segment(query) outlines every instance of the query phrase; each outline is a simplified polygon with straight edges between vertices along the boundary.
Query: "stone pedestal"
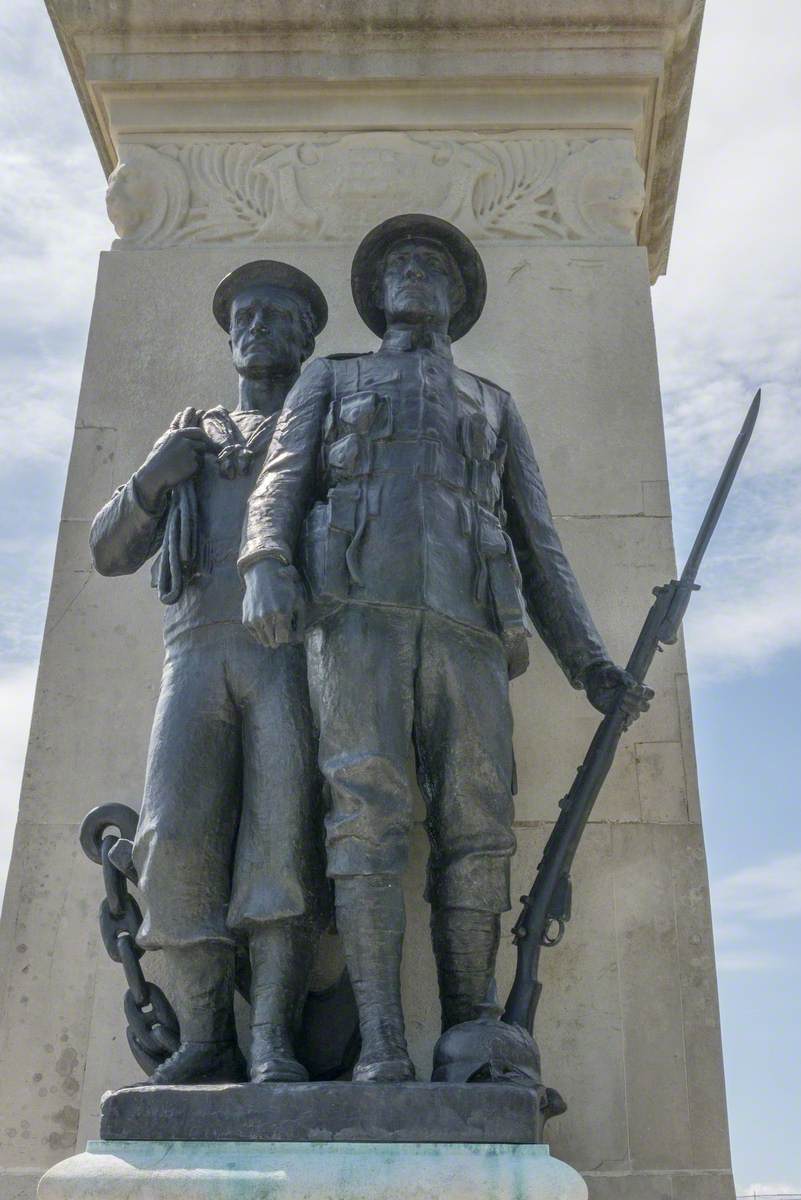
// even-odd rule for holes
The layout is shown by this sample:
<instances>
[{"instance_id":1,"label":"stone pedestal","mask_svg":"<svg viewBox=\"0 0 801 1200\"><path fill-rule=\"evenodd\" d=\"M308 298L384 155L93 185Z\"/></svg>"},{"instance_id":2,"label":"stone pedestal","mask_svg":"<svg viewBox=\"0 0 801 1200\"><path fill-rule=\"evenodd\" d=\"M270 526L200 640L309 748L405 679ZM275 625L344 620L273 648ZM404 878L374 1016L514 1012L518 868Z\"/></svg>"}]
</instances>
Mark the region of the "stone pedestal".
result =
<instances>
[{"instance_id":1,"label":"stone pedestal","mask_svg":"<svg viewBox=\"0 0 801 1200\"><path fill-rule=\"evenodd\" d=\"M613 656L625 660L656 585L675 573L649 282L665 269L702 7L701 0L440 0L404 6L389 0L238 0L234 3L47 0L99 153L110 173L109 209L118 237L101 261L64 506L19 821L0 934L0 1048L5 1066L0 1101L0 1200L30 1200L41 1172L97 1135L100 1094L138 1077L125 1043L120 969L105 960L94 920L100 877L77 849L77 827L87 808L112 799L139 806L147 740L160 671L160 612L145 575L110 582L92 574L87 544L89 521L117 484L124 482L178 409L233 403L228 351L209 306L221 275L253 257L281 258L310 273L326 291L332 315L318 352L369 350L376 344L355 313L347 282L353 250L370 226L399 211L427 211L455 222L476 241L486 265L490 291L483 319L456 347L456 362L510 389L528 422L566 549ZM684 658L680 645L658 657L653 710L627 734L576 863L573 919L563 945L546 955L538 1030L546 1080L566 1097L569 1112L548 1127L555 1153L586 1174L594 1200L727 1200L732 1195L710 918ZM552 820L598 720L537 644L529 673L513 685L519 782L514 895L527 891ZM426 836L420 823L408 879L409 929L403 974L410 1041L421 1079L427 1077L439 1019L422 887ZM514 967L508 917L504 929L498 988L504 996Z\"/></svg>"},{"instance_id":2,"label":"stone pedestal","mask_svg":"<svg viewBox=\"0 0 801 1200\"><path fill-rule=\"evenodd\" d=\"M254 1084L132 1087L104 1095L101 1106L100 1136L106 1142L161 1140L167 1131L175 1141L314 1142L529 1144L543 1141L543 1089L503 1083L399 1083L355 1085L340 1081L297 1084Z\"/></svg>"},{"instance_id":3,"label":"stone pedestal","mask_svg":"<svg viewBox=\"0 0 801 1200\"><path fill-rule=\"evenodd\" d=\"M587 1200L587 1187L578 1172L550 1155L543 1145L395 1143L319 1143L182 1142L178 1141L136 1142L89 1141L86 1152L58 1164L45 1174L38 1187L38 1200L306 1200L448 1200Z\"/></svg>"},{"instance_id":4,"label":"stone pedestal","mask_svg":"<svg viewBox=\"0 0 801 1200\"><path fill-rule=\"evenodd\" d=\"M100 1141L90 1141L85 1152L58 1164L41 1178L38 1200L267 1200L307 1200L470 1200L587 1200L587 1187L576 1170L550 1156L547 1145L537 1144L542 1128L540 1091L516 1085L423 1083L359 1085L332 1083L129 1088L103 1097Z\"/></svg>"}]
</instances>

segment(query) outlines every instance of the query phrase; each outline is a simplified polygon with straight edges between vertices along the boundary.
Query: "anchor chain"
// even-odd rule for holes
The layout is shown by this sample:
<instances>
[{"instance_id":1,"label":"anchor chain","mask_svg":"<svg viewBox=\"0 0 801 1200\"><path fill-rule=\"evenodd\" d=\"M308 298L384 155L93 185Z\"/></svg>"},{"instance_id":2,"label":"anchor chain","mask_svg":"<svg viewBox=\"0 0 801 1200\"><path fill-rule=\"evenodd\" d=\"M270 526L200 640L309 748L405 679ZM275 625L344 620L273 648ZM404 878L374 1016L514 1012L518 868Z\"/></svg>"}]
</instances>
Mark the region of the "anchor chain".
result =
<instances>
[{"instance_id":1,"label":"anchor chain","mask_svg":"<svg viewBox=\"0 0 801 1200\"><path fill-rule=\"evenodd\" d=\"M85 817L80 829L80 845L89 859L102 867L105 895L99 911L100 932L106 950L112 960L122 965L127 984L123 1003L127 1026L126 1034L130 1050L140 1067L149 1076L178 1048L180 1040L178 1019L164 992L154 983L146 979L140 961L145 952L135 942L142 920L142 914L138 904L128 891L128 882L137 883L136 871L131 860L132 843L138 820L136 812L125 804L110 803L93 808Z\"/></svg>"}]
</instances>

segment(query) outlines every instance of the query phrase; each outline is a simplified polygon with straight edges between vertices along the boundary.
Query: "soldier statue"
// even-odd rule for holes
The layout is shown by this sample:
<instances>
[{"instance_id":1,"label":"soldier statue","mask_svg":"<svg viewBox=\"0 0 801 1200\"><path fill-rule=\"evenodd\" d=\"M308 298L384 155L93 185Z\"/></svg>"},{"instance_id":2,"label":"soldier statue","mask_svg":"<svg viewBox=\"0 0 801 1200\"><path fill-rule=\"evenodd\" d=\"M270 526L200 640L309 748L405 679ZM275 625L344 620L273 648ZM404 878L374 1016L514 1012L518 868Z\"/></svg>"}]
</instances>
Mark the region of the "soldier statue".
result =
<instances>
[{"instance_id":1,"label":"soldier statue","mask_svg":"<svg viewBox=\"0 0 801 1200\"><path fill-rule=\"evenodd\" d=\"M469 330L482 312L487 286L477 250L455 226L429 216L403 215L384 222L367 235L353 259L352 288L357 310L383 342L375 353L315 360L287 397L262 473L249 501L240 562L245 581L244 622L265 646L285 648L306 628L310 691L320 734L319 761L329 795L326 822L328 874L335 880L336 918L359 1010L362 1050L352 1078L363 1082L413 1079L404 1033L399 977L405 913L399 879L407 860L412 813L409 755L414 746L419 784L426 802L430 853L427 887L444 1029L474 1017L494 973L501 913L508 909L515 782L508 677L525 669L532 622L575 688L584 688L591 703L603 713L622 695L633 718L646 708L650 693L610 660L560 544L527 430L510 395L496 384L455 367L450 345Z\"/></svg>"},{"instance_id":2,"label":"soldier statue","mask_svg":"<svg viewBox=\"0 0 801 1200\"><path fill-rule=\"evenodd\" d=\"M182 1043L150 1079L155 1085L244 1080L245 1064L237 1044L234 1020L235 953L237 944L247 943L252 971L250 1079L257 1082L305 1080L308 1074L297 1059L293 1038L323 914L326 886L322 858L322 822L303 646L286 644L270 655L241 627L243 587L236 566L247 501L267 452L282 405L327 318L326 298L304 272L278 261L255 261L238 268L220 283L213 300L213 314L226 333L239 380L238 406L180 413L141 466L98 514L91 529L91 549L97 571L108 576L132 573L159 550L151 576L164 604L165 664L150 743L143 804L132 854L147 912L137 940L142 948L162 950L172 979Z\"/></svg>"}]
</instances>

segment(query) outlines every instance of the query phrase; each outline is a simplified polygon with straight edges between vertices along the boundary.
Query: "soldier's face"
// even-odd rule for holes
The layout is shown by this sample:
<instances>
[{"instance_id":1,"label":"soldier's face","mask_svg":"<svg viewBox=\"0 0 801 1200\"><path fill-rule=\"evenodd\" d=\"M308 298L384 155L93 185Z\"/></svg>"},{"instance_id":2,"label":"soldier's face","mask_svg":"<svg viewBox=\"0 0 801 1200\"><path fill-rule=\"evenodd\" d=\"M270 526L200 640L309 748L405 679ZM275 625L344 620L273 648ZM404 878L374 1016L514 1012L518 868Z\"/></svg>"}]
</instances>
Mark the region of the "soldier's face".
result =
<instances>
[{"instance_id":1,"label":"soldier's face","mask_svg":"<svg viewBox=\"0 0 801 1200\"><path fill-rule=\"evenodd\" d=\"M267 285L259 285L238 293L231 306L230 343L234 365L239 374L249 378L266 377L299 371L302 361L305 341L298 304L291 294L283 289Z\"/></svg>"},{"instance_id":2,"label":"soldier's face","mask_svg":"<svg viewBox=\"0 0 801 1200\"><path fill-rule=\"evenodd\" d=\"M411 324L434 324L446 329L457 304L459 286L456 268L447 252L434 243L423 239L409 239L397 243L388 253L384 262L381 300L388 324L398 321Z\"/></svg>"}]
</instances>

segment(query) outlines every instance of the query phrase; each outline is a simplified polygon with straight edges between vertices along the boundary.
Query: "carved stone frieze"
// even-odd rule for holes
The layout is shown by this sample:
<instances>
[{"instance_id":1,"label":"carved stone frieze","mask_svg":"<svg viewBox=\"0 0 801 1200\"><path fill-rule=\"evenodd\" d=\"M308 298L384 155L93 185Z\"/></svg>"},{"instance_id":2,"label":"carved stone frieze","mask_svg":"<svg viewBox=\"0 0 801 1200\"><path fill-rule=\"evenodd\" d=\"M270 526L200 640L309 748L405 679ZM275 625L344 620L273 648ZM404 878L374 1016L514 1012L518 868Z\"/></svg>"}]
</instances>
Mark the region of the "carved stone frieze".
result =
<instances>
[{"instance_id":1,"label":"carved stone frieze","mask_svg":"<svg viewBox=\"0 0 801 1200\"><path fill-rule=\"evenodd\" d=\"M445 132L301 135L249 142L122 143L118 165L108 181L107 205L122 248L146 248L187 243L357 240L369 227L400 211L425 211L452 221L476 240L523 238L577 243L634 243L644 198L644 178L631 141L620 138L568 138L523 132L487 136Z\"/></svg>"}]
</instances>

